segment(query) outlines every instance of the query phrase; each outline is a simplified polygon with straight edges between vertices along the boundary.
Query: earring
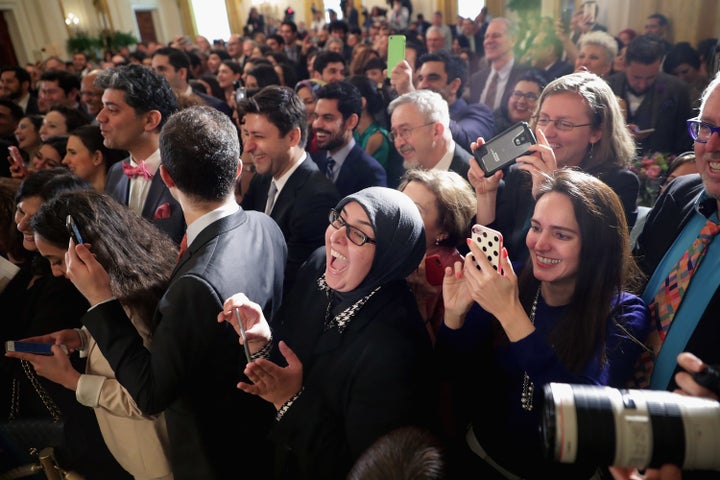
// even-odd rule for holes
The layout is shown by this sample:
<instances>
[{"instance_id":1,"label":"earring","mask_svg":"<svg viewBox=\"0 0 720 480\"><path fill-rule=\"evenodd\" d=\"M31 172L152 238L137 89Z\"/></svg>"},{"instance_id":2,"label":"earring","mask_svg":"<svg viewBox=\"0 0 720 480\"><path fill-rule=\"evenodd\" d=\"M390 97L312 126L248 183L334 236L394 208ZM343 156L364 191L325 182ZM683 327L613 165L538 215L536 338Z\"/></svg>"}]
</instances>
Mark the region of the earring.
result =
<instances>
[{"instance_id":1,"label":"earring","mask_svg":"<svg viewBox=\"0 0 720 480\"><path fill-rule=\"evenodd\" d=\"M593 154L594 143L590 143L590 147L588 155L588 160L592 160Z\"/></svg>"},{"instance_id":2,"label":"earring","mask_svg":"<svg viewBox=\"0 0 720 480\"><path fill-rule=\"evenodd\" d=\"M437 246L441 245L440 244L440 240L437 236L434 241L434 245Z\"/></svg>"}]
</instances>

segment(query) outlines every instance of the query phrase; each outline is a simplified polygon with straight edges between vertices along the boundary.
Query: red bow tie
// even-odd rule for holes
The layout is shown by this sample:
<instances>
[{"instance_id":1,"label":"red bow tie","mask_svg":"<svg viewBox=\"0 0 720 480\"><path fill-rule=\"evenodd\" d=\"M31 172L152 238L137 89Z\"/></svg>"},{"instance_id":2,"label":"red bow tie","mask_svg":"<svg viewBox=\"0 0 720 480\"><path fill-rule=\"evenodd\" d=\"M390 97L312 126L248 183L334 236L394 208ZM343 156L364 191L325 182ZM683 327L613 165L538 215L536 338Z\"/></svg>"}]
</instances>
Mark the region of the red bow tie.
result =
<instances>
[{"instance_id":1,"label":"red bow tie","mask_svg":"<svg viewBox=\"0 0 720 480\"><path fill-rule=\"evenodd\" d=\"M140 161L137 167L133 167L129 162L125 161L122 164L123 171L125 175L132 179L138 176L140 176L148 180L153 176L146 167L144 161Z\"/></svg>"}]
</instances>

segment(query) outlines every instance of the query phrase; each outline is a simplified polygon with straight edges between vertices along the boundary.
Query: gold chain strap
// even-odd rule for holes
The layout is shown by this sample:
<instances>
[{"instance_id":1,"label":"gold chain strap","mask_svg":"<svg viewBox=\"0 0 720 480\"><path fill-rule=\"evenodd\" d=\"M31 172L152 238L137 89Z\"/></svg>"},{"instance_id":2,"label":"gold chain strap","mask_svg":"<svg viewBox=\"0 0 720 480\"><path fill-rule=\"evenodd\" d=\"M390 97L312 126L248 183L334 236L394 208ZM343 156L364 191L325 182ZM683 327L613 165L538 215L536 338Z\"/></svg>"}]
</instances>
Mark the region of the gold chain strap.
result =
<instances>
[{"instance_id":1,"label":"gold chain strap","mask_svg":"<svg viewBox=\"0 0 720 480\"><path fill-rule=\"evenodd\" d=\"M20 360L21 364L26 375L34 389L49 412L54 422L60 422L62 419L62 414L59 408L55 403L47 392L40 383L38 378L32 370L29 362L25 360ZM14 378L12 382L12 394L10 407L9 420L16 420L19 410L19 384L18 380Z\"/></svg>"}]
</instances>

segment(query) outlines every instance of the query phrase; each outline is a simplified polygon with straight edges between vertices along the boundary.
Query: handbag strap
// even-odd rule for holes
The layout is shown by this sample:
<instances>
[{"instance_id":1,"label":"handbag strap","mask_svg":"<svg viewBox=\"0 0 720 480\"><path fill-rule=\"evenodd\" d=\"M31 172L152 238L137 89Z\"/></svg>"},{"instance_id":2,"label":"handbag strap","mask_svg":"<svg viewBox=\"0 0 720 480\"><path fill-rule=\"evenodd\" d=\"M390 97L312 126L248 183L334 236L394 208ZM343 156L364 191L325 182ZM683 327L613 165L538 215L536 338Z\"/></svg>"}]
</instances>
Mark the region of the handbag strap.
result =
<instances>
[{"instance_id":1,"label":"handbag strap","mask_svg":"<svg viewBox=\"0 0 720 480\"><path fill-rule=\"evenodd\" d=\"M60 422L62 419L62 413L57 405L40 383L36 375L32 370L28 361L24 360L20 360L23 369L32 386L49 412L54 422ZM10 407L9 420L13 420L17 418L19 411L19 398L20 394L19 383L17 379L13 377L12 386L12 393Z\"/></svg>"}]
</instances>

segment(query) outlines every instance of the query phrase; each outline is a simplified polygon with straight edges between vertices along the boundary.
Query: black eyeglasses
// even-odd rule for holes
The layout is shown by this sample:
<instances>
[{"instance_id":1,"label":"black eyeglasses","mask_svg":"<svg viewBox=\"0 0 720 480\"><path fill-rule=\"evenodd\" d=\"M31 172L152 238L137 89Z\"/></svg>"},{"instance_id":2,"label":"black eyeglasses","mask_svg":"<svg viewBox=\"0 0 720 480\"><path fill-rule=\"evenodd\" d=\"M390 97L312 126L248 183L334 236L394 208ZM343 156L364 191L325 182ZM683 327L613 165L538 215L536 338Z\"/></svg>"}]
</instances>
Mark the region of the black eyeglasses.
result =
<instances>
[{"instance_id":1,"label":"black eyeglasses","mask_svg":"<svg viewBox=\"0 0 720 480\"><path fill-rule=\"evenodd\" d=\"M697 118L687 120L688 131L693 141L704 144L708 142L714 133L720 133L720 128L707 123L703 122Z\"/></svg>"},{"instance_id":2,"label":"black eyeglasses","mask_svg":"<svg viewBox=\"0 0 720 480\"><path fill-rule=\"evenodd\" d=\"M338 230L344 226L346 229L346 235L349 240L357 246L361 246L367 243L376 244L375 240L369 237L358 228L348 224L338 211L331 209L329 215L329 222L332 227Z\"/></svg>"},{"instance_id":3,"label":"black eyeglasses","mask_svg":"<svg viewBox=\"0 0 720 480\"><path fill-rule=\"evenodd\" d=\"M539 97L535 93L529 92L525 93L521 91L517 90L516 90L511 93L512 98L513 97L520 98L524 97L528 102L535 102L537 101Z\"/></svg>"}]
</instances>

